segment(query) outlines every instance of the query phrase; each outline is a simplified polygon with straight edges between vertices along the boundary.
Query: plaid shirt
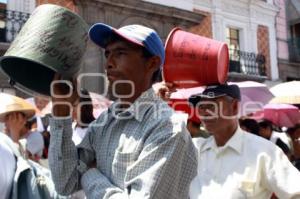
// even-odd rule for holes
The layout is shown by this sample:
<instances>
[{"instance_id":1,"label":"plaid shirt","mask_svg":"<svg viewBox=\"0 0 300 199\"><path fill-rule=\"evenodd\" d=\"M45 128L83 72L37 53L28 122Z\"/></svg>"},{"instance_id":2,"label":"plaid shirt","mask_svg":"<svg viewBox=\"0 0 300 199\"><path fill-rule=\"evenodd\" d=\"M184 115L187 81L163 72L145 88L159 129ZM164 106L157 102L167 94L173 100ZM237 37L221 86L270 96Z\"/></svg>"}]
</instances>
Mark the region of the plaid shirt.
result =
<instances>
[{"instance_id":1,"label":"plaid shirt","mask_svg":"<svg viewBox=\"0 0 300 199\"><path fill-rule=\"evenodd\" d=\"M127 109L122 111L118 109L118 103L115 103L93 123L89 126L87 134L81 143L76 148L71 139L72 135L71 119L61 119L51 120L51 141L49 151L49 162L56 188L60 193L69 194L81 188L85 191L87 198L95 198L126 199L130 198L139 199L145 198L158 199L183 199L188 198L188 191L191 180L195 177L197 170L196 152L184 122L175 118L174 111L154 93L153 88L145 92ZM96 160L96 168L89 168L85 165L89 165Z\"/></svg>"}]
</instances>

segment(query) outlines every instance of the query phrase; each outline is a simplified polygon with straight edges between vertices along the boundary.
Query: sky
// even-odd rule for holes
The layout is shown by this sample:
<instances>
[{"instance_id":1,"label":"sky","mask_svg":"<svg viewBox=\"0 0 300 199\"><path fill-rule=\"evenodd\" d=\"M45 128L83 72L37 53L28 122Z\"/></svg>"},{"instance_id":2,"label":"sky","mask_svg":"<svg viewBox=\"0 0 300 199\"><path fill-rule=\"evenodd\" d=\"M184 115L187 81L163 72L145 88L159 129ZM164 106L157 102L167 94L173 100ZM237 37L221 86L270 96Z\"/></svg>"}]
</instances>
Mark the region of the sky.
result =
<instances>
[{"instance_id":1,"label":"sky","mask_svg":"<svg viewBox=\"0 0 300 199\"><path fill-rule=\"evenodd\" d=\"M7 3L7 0L0 0L0 3Z\"/></svg>"}]
</instances>

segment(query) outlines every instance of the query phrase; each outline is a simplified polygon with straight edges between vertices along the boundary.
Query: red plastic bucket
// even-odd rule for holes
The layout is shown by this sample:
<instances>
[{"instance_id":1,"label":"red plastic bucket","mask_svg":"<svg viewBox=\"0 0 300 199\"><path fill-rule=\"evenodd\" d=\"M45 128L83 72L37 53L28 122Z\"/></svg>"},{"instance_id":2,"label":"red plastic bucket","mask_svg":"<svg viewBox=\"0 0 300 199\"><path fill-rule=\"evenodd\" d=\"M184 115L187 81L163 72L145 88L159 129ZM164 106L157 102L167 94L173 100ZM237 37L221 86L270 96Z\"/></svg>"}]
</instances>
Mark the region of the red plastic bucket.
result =
<instances>
[{"instance_id":1,"label":"red plastic bucket","mask_svg":"<svg viewBox=\"0 0 300 199\"><path fill-rule=\"evenodd\" d=\"M186 88L214 84L218 83L222 84L227 80L229 57L228 48L226 43L207 38L184 31L179 28L175 28L170 32L165 45L166 56L163 71L164 80L167 82L172 82L179 88Z\"/></svg>"}]
</instances>

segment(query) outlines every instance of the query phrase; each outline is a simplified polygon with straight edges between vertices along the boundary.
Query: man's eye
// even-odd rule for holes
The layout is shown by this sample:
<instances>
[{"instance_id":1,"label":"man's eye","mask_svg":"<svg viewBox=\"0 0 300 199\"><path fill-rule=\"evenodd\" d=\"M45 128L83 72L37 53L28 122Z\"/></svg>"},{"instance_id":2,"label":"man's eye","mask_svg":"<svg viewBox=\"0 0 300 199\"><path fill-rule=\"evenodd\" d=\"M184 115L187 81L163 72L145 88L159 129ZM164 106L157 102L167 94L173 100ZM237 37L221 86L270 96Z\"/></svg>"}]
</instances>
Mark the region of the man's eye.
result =
<instances>
[{"instance_id":1,"label":"man's eye","mask_svg":"<svg viewBox=\"0 0 300 199\"><path fill-rule=\"evenodd\" d=\"M201 109L205 109L208 110L206 109L211 110L215 108L215 105L213 104L203 104L198 107Z\"/></svg>"},{"instance_id":2,"label":"man's eye","mask_svg":"<svg viewBox=\"0 0 300 199\"><path fill-rule=\"evenodd\" d=\"M124 55L126 53L123 51L117 51L116 54L117 56Z\"/></svg>"},{"instance_id":3,"label":"man's eye","mask_svg":"<svg viewBox=\"0 0 300 199\"><path fill-rule=\"evenodd\" d=\"M106 59L108 58L109 54L108 52L105 52L104 55Z\"/></svg>"}]
</instances>

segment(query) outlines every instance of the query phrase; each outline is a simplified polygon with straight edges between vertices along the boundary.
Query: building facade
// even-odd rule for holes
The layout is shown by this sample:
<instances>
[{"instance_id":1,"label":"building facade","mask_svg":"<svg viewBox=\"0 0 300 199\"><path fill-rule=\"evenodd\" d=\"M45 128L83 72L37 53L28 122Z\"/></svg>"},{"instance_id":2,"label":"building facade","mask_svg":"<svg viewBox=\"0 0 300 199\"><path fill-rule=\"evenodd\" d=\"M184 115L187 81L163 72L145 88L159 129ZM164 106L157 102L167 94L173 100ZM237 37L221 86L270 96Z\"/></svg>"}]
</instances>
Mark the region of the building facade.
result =
<instances>
[{"instance_id":1,"label":"building facade","mask_svg":"<svg viewBox=\"0 0 300 199\"><path fill-rule=\"evenodd\" d=\"M279 13L277 17L277 32L278 54L278 61L279 61L278 65L280 77L281 80L286 81L296 80L300 80L300 0L277 0L277 4L280 9Z\"/></svg>"},{"instance_id":2,"label":"building facade","mask_svg":"<svg viewBox=\"0 0 300 199\"><path fill-rule=\"evenodd\" d=\"M191 29L199 24L202 20L204 16L203 14L172 7L159 5L155 3L138 0L129 0L125 1L121 0L73 0L64 1L56 0L39 0L37 4L49 3L53 3L67 7L77 12L90 25L99 22L105 23L117 28L125 25L134 24L139 24L147 26L156 30L164 41L169 33L176 25L185 29ZM88 46L82 66L82 73L95 73L93 74L104 73L104 58L103 53L99 47L90 42ZM88 80L84 81L84 87L98 93L104 90L104 81L101 76L93 75L88 77Z\"/></svg>"},{"instance_id":3,"label":"building facade","mask_svg":"<svg viewBox=\"0 0 300 199\"><path fill-rule=\"evenodd\" d=\"M42 4L49 3L60 5L68 8L82 16L85 21L90 25L99 22L106 23L115 27L136 23L148 26L156 30L165 41L168 34L173 27L178 26L186 30L202 36L209 37L217 40L226 42L229 46L230 54L229 78L234 81L251 80L262 82L266 80L274 81L278 79L287 80L289 77L296 78L300 77L300 72L294 72L298 71L297 62L293 61L298 59L297 54L300 33L299 26L299 8L296 4L300 2L296 0L186 0L79 0L30 0L22 1L14 0L13 3L8 3L8 7L17 11L30 12L37 6ZM103 65L104 61L103 53L97 46L90 42L82 65L82 73L103 73L104 69ZM103 90L104 80L94 75L94 77L89 77L88 81L84 81L84 86L93 91L98 92ZM5 43L7 49L9 42Z\"/></svg>"},{"instance_id":4,"label":"building facade","mask_svg":"<svg viewBox=\"0 0 300 199\"><path fill-rule=\"evenodd\" d=\"M11 43L17 35L24 23L25 23L36 6L35 0L7 0L7 3L1 3L0 10L0 55L2 56L6 51ZM0 91L8 92L9 93L21 95L23 94L15 89L9 85L8 80L1 72L0 74Z\"/></svg>"}]
</instances>

